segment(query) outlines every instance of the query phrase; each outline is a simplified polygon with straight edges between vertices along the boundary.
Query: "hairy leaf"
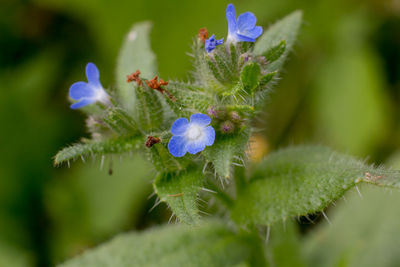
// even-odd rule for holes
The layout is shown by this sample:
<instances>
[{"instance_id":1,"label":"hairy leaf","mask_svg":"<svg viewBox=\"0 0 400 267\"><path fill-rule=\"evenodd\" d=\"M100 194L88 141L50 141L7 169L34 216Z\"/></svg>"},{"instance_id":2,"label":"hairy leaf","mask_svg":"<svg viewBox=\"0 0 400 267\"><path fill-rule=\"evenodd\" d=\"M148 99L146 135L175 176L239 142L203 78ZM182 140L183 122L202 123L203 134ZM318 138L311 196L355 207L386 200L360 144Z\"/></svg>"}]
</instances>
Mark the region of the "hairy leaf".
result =
<instances>
[{"instance_id":1,"label":"hairy leaf","mask_svg":"<svg viewBox=\"0 0 400 267\"><path fill-rule=\"evenodd\" d=\"M163 173L159 174L154 183L154 189L155 191L162 201L168 203L172 210L179 220L189 224L198 224L200 218L197 206L197 194L203 182L203 176L201 172L197 171L191 171L187 172L182 172L178 174L169 174Z\"/></svg>"},{"instance_id":2,"label":"hairy leaf","mask_svg":"<svg viewBox=\"0 0 400 267\"><path fill-rule=\"evenodd\" d=\"M97 155L112 154L129 152L139 148L144 145L145 141L142 136L138 137L123 137L101 141L88 141L85 143L81 143L70 146L63 149L57 153L54 160L54 164L57 165L70 160L73 160L79 157L84 157Z\"/></svg>"},{"instance_id":3,"label":"hairy leaf","mask_svg":"<svg viewBox=\"0 0 400 267\"><path fill-rule=\"evenodd\" d=\"M223 178L231 178L232 174L232 167L233 163L242 164L241 160L244 160L244 157L246 146L248 139L248 134L244 132L236 134L221 136L215 140L215 143L211 146L206 148L203 153L207 161L212 163L214 167L217 174Z\"/></svg>"},{"instance_id":4,"label":"hairy leaf","mask_svg":"<svg viewBox=\"0 0 400 267\"><path fill-rule=\"evenodd\" d=\"M120 51L117 64L116 77L117 87L119 95L119 98L123 105L128 111L133 113L135 104L134 83L127 83L127 76L139 69L141 72L141 77L150 78L155 75L157 70L156 65L156 59L154 54L151 49L149 36L151 28L151 23L147 22L141 22L143 23L134 24L125 38L123 45Z\"/></svg>"},{"instance_id":5,"label":"hairy leaf","mask_svg":"<svg viewBox=\"0 0 400 267\"><path fill-rule=\"evenodd\" d=\"M199 86L181 82L170 82L167 88L172 95L176 98L176 102L168 101L171 99L167 99L167 101L178 116L183 116L187 117L195 113L206 113L208 108L214 103L213 98L203 88Z\"/></svg>"},{"instance_id":6,"label":"hairy leaf","mask_svg":"<svg viewBox=\"0 0 400 267\"><path fill-rule=\"evenodd\" d=\"M79 267L94 266L98 267L155 266L179 266L206 267L233 266L246 261L251 253L252 240L244 240L236 235L220 223L210 222L194 228L182 225L171 225L155 228L142 233L129 233L118 236L109 242L94 249L87 251L82 255L59 266L63 267Z\"/></svg>"},{"instance_id":7,"label":"hairy leaf","mask_svg":"<svg viewBox=\"0 0 400 267\"><path fill-rule=\"evenodd\" d=\"M141 86L137 86L135 91L136 93L136 115L138 119L138 125L142 130L146 131L155 130L159 128L163 122L164 117L163 110L163 106L160 100L158 93L154 89L150 88L146 85Z\"/></svg>"},{"instance_id":8,"label":"hairy leaf","mask_svg":"<svg viewBox=\"0 0 400 267\"><path fill-rule=\"evenodd\" d=\"M123 110L123 109L112 107L107 110L103 120L108 127L112 130L118 134L123 135L131 135L138 131L136 124L132 117Z\"/></svg>"},{"instance_id":9,"label":"hairy leaf","mask_svg":"<svg viewBox=\"0 0 400 267\"><path fill-rule=\"evenodd\" d=\"M271 154L253 170L249 185L238 198L236 205L233 209L232 216L236 221L242 224L260 224L271 225L276 222L292 217L306 215L310 213L321 211L332 202L343 195L346 191L360 182L366 182L399 188L400 172L387 170L366 165L350 156L339 154L327 148L316 146L299 146L285 149Z\"/></svg>"},{"instance_id":10,"label":"hairy leaf","mask_svg":"<svg viewBox=\"0 0 400 267\"><path fill-rule=\"evenodd\" d=\"M185 157L178 158L171 155L168 150L165 143L158 143L149 148L149 157L153 165L157 171L164 173L168 173L180 171L184 170L191 158L187 156Z\"/></svg>"},{"instance_id":11,"label":"hairy leaf","mask_svg":"<svg viewBox=\"0 0 400 267\"><path fill-rule=\"evenodd\" d=\"M268 71L279 71L285 61L290 50L292 48L302 21L302 11L295 11L276 23L271 26L259 39L256 43L254 49L254 53L258 55L263 55L268 56L268 51L269 51L278 45L284 40L286 45L283 54L275 61L268 66Z\"/></svg>"}]
</instances>

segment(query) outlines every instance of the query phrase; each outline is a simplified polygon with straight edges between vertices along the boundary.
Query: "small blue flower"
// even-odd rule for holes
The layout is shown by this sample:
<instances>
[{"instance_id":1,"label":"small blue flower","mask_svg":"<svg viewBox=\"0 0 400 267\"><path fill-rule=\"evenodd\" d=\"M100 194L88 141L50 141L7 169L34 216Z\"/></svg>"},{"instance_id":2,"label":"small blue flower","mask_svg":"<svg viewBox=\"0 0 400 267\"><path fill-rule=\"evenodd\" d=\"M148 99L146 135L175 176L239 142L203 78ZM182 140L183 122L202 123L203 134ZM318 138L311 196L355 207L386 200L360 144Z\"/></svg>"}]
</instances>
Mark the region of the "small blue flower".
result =
<instances>
[{"instance_id":1,"label":"small blue flower","mask_svg":"<svg viewBox=\"0 0 400 267\"><path fill-rule=\"evenodd\" d=\"M217 46L223 44L224 40L224 38L223 38L219 40L215 40L215 35L213 34L209 39L205 40L205 48L208 53L209 53L215 49L216 47Z\"/></svg>"},{"instance_id":2,"label":"small blue flower","mask_svg":"<svg viewBox=\"0 0 400 267\"><path fill-rule=\"evenodd\" d=\"M86 67L86 75L88 83L80 81L75 83L70 87L69 92L69 96L74 100L79 101L72 104L70 108L75 109L80 108L98 101L105 104L109 104L109 97L108 95L102 86L99 79L99 71L95 64L89 62Z\"/></svg>"},{"instance_id":3,"label":"small blue flower","mask_svg":"<svg viewBox=\"0 0 400 267\"><path fill-rule=\"evenodd\" d=\"M262 34L263 30L261 26L256 26L256 18L254 14L250 12L246 12L242 14L236 19L236 14L235 9L233 4L228 4L226 11L226 16L228 23L228 35L227 42L255 42L258 37Z\"/></svg>"},{"instance_id":4,"label":"small blue flower","mask_svg":"<svg viewBox=\"0 0 400 267\"><path fill-rule=\"evenodd\" d=\"M168 147L170 153L175 157L182 157L188 152L191 154L195 154L199 152L204 150L206 146L210 146L214 143L215 137L215 131L212 126L208 126L211 122L211 118L204 114L199 113L193 114L190 118L190 122L185 118L180 118L176 120L173 124L171 128L171 132L173 135L169 142Z\"/></svg>"}]
</instances>

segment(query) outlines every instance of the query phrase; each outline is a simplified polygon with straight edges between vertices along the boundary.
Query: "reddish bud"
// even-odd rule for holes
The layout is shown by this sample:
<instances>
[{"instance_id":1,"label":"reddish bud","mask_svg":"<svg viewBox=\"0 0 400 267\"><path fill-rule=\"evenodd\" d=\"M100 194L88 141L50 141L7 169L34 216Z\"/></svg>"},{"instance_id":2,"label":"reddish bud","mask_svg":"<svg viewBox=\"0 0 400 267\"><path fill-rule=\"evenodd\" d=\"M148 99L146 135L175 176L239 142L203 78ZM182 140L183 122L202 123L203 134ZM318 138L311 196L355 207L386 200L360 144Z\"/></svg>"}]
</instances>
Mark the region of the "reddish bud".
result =
<instances>
[{"instance_id":1,"label":"reddish bud","mask_svg":"<svg viewBox=\"0 0 400 267\"><path fill-rule=\"evenodd\" d=\"M145 144L147 148L148 147L149 148L153 146L153 145L161 142L161 139L158 137L148 136L148 138Z\"/></svg>"},{"instance_id":2,"label":"reddish bud","mask_svg":"<svg viewBox=\"0 0 400 267\"><path fill-rule=\"evenodd\" d=\"M127 75L127 81L128 83L134 81L136 81L137 85L140 86L142 85L142 81L139 76L141 72L138 69L137 71L129 75Z\"/></svg>"},{"instance_id":3,"label":"reddish bud","mask_svg":"<svg viewBox=\"0 0 400 267\"><path fill-rule=\"evenodd\" d=\"M198 37L203 43L204 44L206 40L207 39L209 34L206 28L204 28L206 27L202 28L199 30Z\"/></svg>"}]
</instances>

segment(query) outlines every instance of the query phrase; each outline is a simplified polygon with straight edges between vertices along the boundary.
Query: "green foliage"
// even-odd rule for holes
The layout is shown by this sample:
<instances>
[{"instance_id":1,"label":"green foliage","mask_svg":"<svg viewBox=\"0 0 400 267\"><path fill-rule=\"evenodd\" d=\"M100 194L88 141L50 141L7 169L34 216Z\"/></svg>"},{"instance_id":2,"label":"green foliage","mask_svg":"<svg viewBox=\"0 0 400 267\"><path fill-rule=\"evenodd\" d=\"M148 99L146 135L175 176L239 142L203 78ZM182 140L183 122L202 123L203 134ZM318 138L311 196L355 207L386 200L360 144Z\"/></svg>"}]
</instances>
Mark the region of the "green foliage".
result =
<instances>
[{"instance_id":1,"label":"green foliage","mask_svg":"<svg viewBox=\"0 0 400 267\"><path fill-rule=\"evenodd\" d=\"M215 169L216 174L226 179L231 178L232 174L232 167L234 162L237 164L242 164L242 162L245 158L245 151L248 139L248 134L244 132L236 134L221 136L215 140L214 146L207 147L203 152L204 157L207 161L212 163Z\"/></svg>"},{"instance_id":2,"label":"green foliage","mask_svg":"<svg viewBox=\"0 0 400 267\"><path fill-rule=\"evenodd\" d=\"M77 159L79 157L83 157L83 158L91 156L109 154L119 154L129 152L138 149L144 145L145 140L141 137L134 136L136 137L122 137L100 141L91 141L89 140L84 143L78 144L73 145L65 148L58 152L54 159L54 164L56 165L73 160Z\"/></svg>"},{"instance_id":3,"label":"green foliage","mask_svg":"<svg viewBox=\"0 0 400 267\"><path fill-rule=\"evenodd\" d=\"M397 190L392 192L385 191L378 188L366 185L360 187L362 199L357 192L348 192L352 194L346 195L346 201L342 201L328 213L331 224L323 223L309 235L304 239L304 251L310 266L325 267L344 266L351 267L362 266L368 267L379 266L386 267L400 265L400 257L398 253L398 248L400 244L400 231L398 225L400 218L400 214L398 211L398 204L400 200L400 194Z\"/></svg>"},{"instance_id":4,"label":"green foliage","mask_svg":"<svg viewBox=\"0 0 400 267\"><path fill-rule=\"evenodd\" d=\"M331 203L343 195L346 191L361 181L400 188L399 183L394 181L399 180L400 172L386 170L369 166L349 156L336 153L327 148L311 146L300 146L286 149L270 154L263 162L256 166L252 172L249 185L238 198L232 213L233 219L242 224L258 224L271 225L277 222L293 217L321 211Z\"/></svg>"},{"instance_id":5,"label":"green foliage","mask_svg":"<svg viewBox=\"0 0 400 267\"><path fill-rule=\"evenodd\" d=\"M133 135L136 131L137 133L138 129L135 122L132 117L123 110L124 109L118 108L109 108L103 118L104 123L112 130L116 133L120 135Z\"/></svg>"},{"instance_id":6,"label":"green foliage","mask_svg":"<svg viewBox=\"0 0 400 267\"><path fill-rule=\"evenodd\" d=\"M245 65L242 70L240 78L244 89L247 92L252 95L254 92L259 83L259 77L261 73L261 69L258 63L251 63L246 65Z\"/></svg>"},{"instance_id":7,"label":"green foliage","mask_svg":"<svg viewBox=\"0 0 400 267\"><path fill-rule=\"evenodd\" d=\"M260 81L259 85L262 87L266 86L275 76L278 73L276 72L271 72L267 74L262 77Z\"/></svg>"},{"instance_id":8,"label":"green foliage","mask_svg":"<svg viewBox=\"0 0 400 267\"><path fill-rule=\"evenodd\" d=\"M206 113L207 110L214 101L214 99L208 94L204 88L197 85L180 82L170 82L167 88L170 93L176 98L176 102L167 101L178 116L188 117L192 114L200 112L201 113ZM169 99L167 96L167 100Z\"/></svg>"},{"instance_id":9,"label":"green foliage","mask_svg":"<svg viewBox=\"0 0 400 267\"><path fill-rule=\"evenodd\" d=\"M203 175L200 171L181 172L179 174L163 173L159 174L154 183L154 189L161 201L167 202L178 219L186 223L193 225L198 224L200 218L197 206L197 195L203 183Z\"/></svg>"},{"instance_id":10,"label":"green foliage","mask_svg":"<svg viewBox=\"0 0 400 267\"><path fill-rule=\"evenodd\" d=\"M302 11L295 11L281 20L272 25L260 38L256 43L254 49L254 53L257 55L261 55L270 56L271 51L277 50L279 51L284 50L283 54L271 64L267 67L269 71L278 71L283 65L287 57L289 52L293 46L301 24L302 20ZM271 53L275 55L279 55L279 53Z\"/></svg>"},{"instance_id":11,"label":"green foliage","mask_svg":"<svg viewBox=\"0 0 400 267\"><path fill-rule=\"evenodd\" d=\"M279 44L275 46L270 48L264 55L267 61L267 62L271 63L276 61L277 60L282 56L286 49L286 41L284 40L282 40Z\"/></svg>"},{"instance_id":12,"label":"green foliage","mask_svg":"<svg viewBox=\"0 0 400 267\"><path fill-rule=\"evenodd\" d=\"M130 266L191 266L195 267L230 266L246 262L250 256L251 250L254 240L246 240L237 236L229 229L221 223L209 222L195 228L181 225L171 225L160 227L141 233L130 233L118 236L109 242L97 248L87 251L83 255L69 261L60 265L60 267L107 266L119 267Z\"/></svg>"},{"instance_id":13,"label":"green foliage","mask_svg":"<svg viewBox=\"0 0 400 267\"><path fill-rule=\"evenodd\" d=\"M134 24L129 32L126 36L118 57L116 72L116 80L119 98L124 108L133 113L135 105L134 83L127 83L127 76L139 69L144 77L149 78L156 74L157 69L156 66L156 59L154 54L151 49L149 36L151 28L151 23L147 22Z\"/></svg>"},{"instance_id":14,"label":"green foliage","mask_svg":"<svg viewBox=\"0 0 400 267\"><path fill-rule=\"evenodd\" d=\"M180 171L184 170L188 163L188 160L183 158L176 158L171 155L165 145L166 144L158 143L149 148L149 156L152 163L156 170L163 173L168 173Z\"/></svg>"},{"instance_id":15,"label":"green foliage","mask_svg":"<svg viewBox=\"0 0 400 267\"><path fill-rule=\"evenodd\" d=\"M135 89L136 97L137 99L135 107L135 111L137 115L138 125L143 131L149 131L158 129L162 125L163 121L163 113L162 104L160 100L159 93L145 85L143 86L137 86Z\"/></svg>"}]
</instances>

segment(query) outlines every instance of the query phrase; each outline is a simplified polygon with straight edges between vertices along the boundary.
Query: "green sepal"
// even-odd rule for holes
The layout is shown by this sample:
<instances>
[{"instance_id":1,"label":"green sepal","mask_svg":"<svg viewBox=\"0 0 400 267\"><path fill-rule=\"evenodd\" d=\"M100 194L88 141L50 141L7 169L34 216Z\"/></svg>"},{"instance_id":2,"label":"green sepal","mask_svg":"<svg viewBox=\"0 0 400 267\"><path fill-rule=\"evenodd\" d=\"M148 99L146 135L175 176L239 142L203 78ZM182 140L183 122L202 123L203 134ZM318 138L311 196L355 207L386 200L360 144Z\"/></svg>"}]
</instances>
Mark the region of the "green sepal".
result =
<instances>
[{"instance_id":1,"label":"green sepal","mask_svg":"<svg viewBox=\"0 0 400 267\"><path fill-rule=\"evenodd\" d=\"M210 71L213 75L215 79L221 83L224 83L225 81L224 77L223 76L220 72L218 67L214 60L213 59L212 60L210 56L206 55L205 58L206 63Z\"/></svg>"},{"instance_id":2,"label":"green sepal","mask_svg":"<svg viewBox=\"0 0 400 267\"><path fill-rule=\"evenodd\" d=\"M183 171L179 173L160 173L156 178L153 184L154 190L159 197L161 201L166 202L170 207L179 220L187 224L194 225L198 224L200 220L199 211L197 205L197 194L203 183L203 174L197 170L187 172Z\"/></svg>"},{"instance_id":3,"label":"green sepal","mask_svg":"<svg viewBox=\"0 0 400 267\"><path fill-rule=\"evenodd\" d=\"M270 48L264 55L268 63L272 63L279 59L282 56L286 49L286 42L285 40L281 40L279 44Z\"/></svg>"},{"instance_id":4,"label":"green sepal","mask_svg":"<svg viewBox=\"0 0 400 267\"><path fill-rule=\"evenodd\" d=\"M214 104L214 100L211 94L202 87L195 85L187 83L179 82L170 82L166 88L175 98L176 100L175 102L170 100L166 95L166 100L167 102L179 117L188 117L192 114L197 113L206 113L208 108Z\"/></svg>"},{"instance_id":5,"label":"green sepal","mask_svg":"<svg viewBox=\"0 0 400 267\"><path fill-rule=\"evenodd\" d=\"M160 100L159 92L157 92L153 89L148 87L148 86L144 84L141 86L136 86L135 90L137 101L136 108L136 112L138 119L138 126L144 131L158 130L161 125L162 125L163 121L163 108L162 110L163 105Z\"/></svg>"},{"instance_id":6,"label":"green sepal","mask_svg":"<svg viewBox=\"0 0 400 267\"><path fill-rule=\"evenodd\" d=\"M139 131L133 118L126 112L123 109L119 108L113 107L106 110L106 114L103 118L104 123L112 130L118 134L121 135L129 135L131 136Z\"/></svg>"},{"instance_id":7,"label":"green sepal","mask_svg":"<svg viewBox=\"0 0 400 267\"><path fill-rule=\"evenodd\" d=\"M271 72L265 75L260 79L259 86L262 87L266 86L269 82L273 80L273 79L277 73L276 70L275 72Z\"/></svg>"},{"instance_id":8,"label":"green sepal","mask_svg":"<svg viewBox=\"0 0 400 267\"><path fill-rule=\"evenodd\" d=\"M213 145L205 149L202 153L208 162L212 163L217 174L223 178L228 179L232 177L232 169L233 163L242 164L241 160L245 160L245 154L246 146L248 141L249 135L246 130L235 134L225 135L219 133Z\"/></svg>"},{"instance_id":9,"label":"green sepal","mask_svg":"<svg viewBox=\"0 0 400 267\"><path fill-rule=\"evenodd\" d=\"M255 90L258 86L259 82L259 77L261 73L261 69L258 63L252 62L253 63L246 64L243 68L240 75L241 82L243 86L243 88L248 94L253 95Z\"/></svg>"},{"instance_id":10,"label":"green sepal","mask_svg":"<svg viewBox=\"0 0 400 267\"><path fill-rule=\"evenodd\" d=\"M152 147L148 148L149 152L149 157L157 171L164 173L168 173L180 171L183 171L189 163L189 156L178 158L172 156L168 151L167 144L162 141L161 143L155 144Z\"/></svg>"}]
</instances>

